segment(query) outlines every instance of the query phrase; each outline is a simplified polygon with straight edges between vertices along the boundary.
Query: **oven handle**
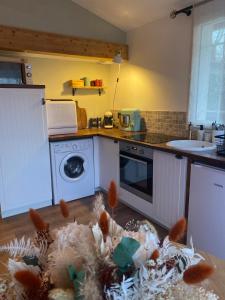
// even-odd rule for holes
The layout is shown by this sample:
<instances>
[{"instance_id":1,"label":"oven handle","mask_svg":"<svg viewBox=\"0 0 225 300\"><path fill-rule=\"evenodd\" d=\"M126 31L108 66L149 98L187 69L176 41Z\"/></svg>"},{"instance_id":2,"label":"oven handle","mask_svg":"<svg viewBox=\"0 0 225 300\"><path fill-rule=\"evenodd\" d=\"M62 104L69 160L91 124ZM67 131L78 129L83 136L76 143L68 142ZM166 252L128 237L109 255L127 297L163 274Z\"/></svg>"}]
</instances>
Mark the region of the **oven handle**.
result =
<instances>
[{"instance_id":1,"label":"oven handle","mask_svg":"<svg viewBox=\"0 0 225 300\"><path fill-rule=\"evenodd\" d=\"M139 162L145 164L147 164L147 161L145 160L137 159L130 156L125 156L127 155L120 154L120 158L121 157L131 160Z\"/></svg>"}]
</instances>

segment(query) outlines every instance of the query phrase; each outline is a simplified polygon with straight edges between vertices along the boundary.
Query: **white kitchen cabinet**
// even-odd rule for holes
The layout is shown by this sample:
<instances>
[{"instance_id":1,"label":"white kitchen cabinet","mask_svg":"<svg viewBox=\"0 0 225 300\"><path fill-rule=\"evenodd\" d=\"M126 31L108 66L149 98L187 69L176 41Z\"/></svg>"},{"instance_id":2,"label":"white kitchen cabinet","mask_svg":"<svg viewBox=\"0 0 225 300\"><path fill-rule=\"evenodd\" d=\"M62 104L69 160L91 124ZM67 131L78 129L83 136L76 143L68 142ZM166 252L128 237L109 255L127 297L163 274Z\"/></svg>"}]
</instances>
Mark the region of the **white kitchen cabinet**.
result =
<instances>
[{"instance_id":1,"label":"white kitchen cabinet","mask_svg":"<svg viewBox=\"0 0 225 300\"><path fill-rule=\"evenodd\" d=\"M153 195L154 215L154 219L169 229L180 217L184 216L185 203L186 189L187 165L187 158L164 152L156 150L155 149L153 159Z\"/></svg>"},{"instance_id":2,"label":"white kitchen cabinet","mask_svg":"<svg viewBox=\"0 0 225 300\"><path fill-rule=\"evenodd\" d=\"M113 179L119 188L119 142L115 140L107 138L102 137L98 137L97 143L98 147L98 152L97 156L98 156L99 185L102 189L107 190L108 190L110 183ZM94 143L94 144L96 148L96 139ZM98 180L96 180L97 184ZM96 154L96 149L95 152Z\"/></svg>"},{"instance_id":3,"label":"white kitchen cabinet","mask_svg":"<svg viewBox=\"0 0 225 300\"><path fill-rule=\"evenodd\" d=\"M2 217L11 216L26 211L30 208L38 208L50 205L52 204L52 195L49 148L48 137L46 123L46 113L45 106L43 102L44 92L44 88L0 88L0 129L1 135L0 158L0 200Z\"/></svg>"},{"instance_id":4,"label":"white kitchen cabinet","mask_svg":"<svg viewBox=\"0 0 225 300\"><path fill-rule=\"evenodd\" d=\"M225 220L224 216L225 208L225 170L198 164L192 164L191 169L190 191L188 225L187 240L189 244L192 237L195 248L208 252L222 259L225 259Z\"/></svg>"}]
</instances>

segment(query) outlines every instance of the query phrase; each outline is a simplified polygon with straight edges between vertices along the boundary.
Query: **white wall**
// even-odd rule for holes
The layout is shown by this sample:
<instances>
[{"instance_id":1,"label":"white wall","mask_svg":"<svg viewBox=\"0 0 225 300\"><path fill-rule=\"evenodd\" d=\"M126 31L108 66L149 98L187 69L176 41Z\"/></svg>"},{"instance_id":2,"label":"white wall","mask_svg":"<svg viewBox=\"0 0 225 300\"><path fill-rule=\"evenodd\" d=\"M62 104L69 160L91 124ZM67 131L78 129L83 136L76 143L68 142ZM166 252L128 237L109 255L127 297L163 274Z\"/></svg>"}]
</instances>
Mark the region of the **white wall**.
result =
<instances>
[{"instance_id":1,"label":"white wall","mask_svg":"<svg viewBox=\"0 0 225 300\"><path fill-rule=\"evenodd\" d=\"M126 33L72 2L72 0L0 0L0 24L3 25L42 31L102 40L119 43L126 43ZM101 65L97 63L76 61L72 59L66 58L57 59L53 57L45 58L26 57L33 67L33 80L34 84L44 84L46 87L46 98L71 98L78 100L79 106L87 109L88 118L92 117L103 116L104 112L110 108L109 100L110 99L108 90L99 97L97 90L96 92L81 91L73 97L71 88L69 86L68 81L72 79L79 79L86 76L91 79L103 79L104 85L109 86L110 67L107 65ZM13 53L9 56L20 56L20 54ZM4 51L0 51L0 55L5 55Z\"/></svg>"},{"instance_id":2,"label":"white wall","mask_svg":"<svg viewBox=\"0 0 225 300\"><path fill-rule=\"evenodd\" d=\"M79 79L83 77L87 77L90 79L103 79L104 85L109 86L109 73L110 75L109 66L91 62L81 62L67 59L45 58L28 58L28 62L32 63L33 71L33 82L36 84L44 84L46 87L46 98L56 98L73 99L78 101L80 107L86 108L88 116L88 118L97 116L102 117L106 111L110 108L110 99L108 90L100 96L99 96L97 91L80 91L74 96L72 96L72 90L69 85L68 81L72 79Z\"/></svg>"},{"instance_id":3,"label":"white wall","mask_svg":"<svg viewBox=\"0 0 225 300\"><path fill-rule=\"evenodd\" d=\"M120 80L116 97L115 108L119 109L127 107L137 107L142 110L153 111L187 111L189 88L189 82L191 62L192 30L192 18L180 15L175 19L166 18L152 22L127 33L127 41L129 45L129 62L121 65ZM78 35L109 40L124 41L125 34L109 24L68 0L0 0L0 18L2 24L18 26L73 35ZM71 97L70 90L65 81L86 76L93 78L103 78L108 88L103 96L83 94L74 97L80 101L80 106L87 108L89 117L103 114L105 110L111 109L118 67L117 65L105 66L87 62L71 62L53 59L42 59L32 58L34 83L45 83L47 97L53 98L64 97ZM31 15L31 11L36 12Z\"/></svg>"},{"instance_id":4,"label":"white wall","mask_svg":"<svg viewBox=\"0 0 225 300\"><path fill-rule=\"evenodd\" d=\"M130 60L121 65L120 79L115 104L115 109L119 109L129 107L136 107L144 111L187 111L189 91L189 82L191 63L192 29L192 19L185 16L179 16L174 20L169 18L165 18L145 25L132 31L128 32L127 39L129 46ZM46 86L46 96L52 98L66 98L71 97L71 90L68 85L68 79L78 79L87 75L90 79L102 78L107 88L105 94L100 97L97 94L93 95L85 93L75 96L81 106L87 109L89 117L98 116L102 116L104 112L112 107L112 103L118 69L118 65L101 65L96 63L37 58L32 58L34 81L36 83L44 83Z\"/></svg>"},{"instance_id":5,"label":"white wall","mask_svg":"<svg viewBox=\"0 0 225 300\"><path fill-rule=\"evenodd\" d=\"M191 60L192 32L192 17L179 16L174 20L167 18L152 22L127 33L127 40L129 47L129 54L130 58L129 62L121 65L120 81L115 105L116 109L127 107L137 107L142 110L165 111L187 111ZM112 82L115 83L117 71L117 66L113 65L111 69Z\"/></svg>"},{"instance_id":6,"label":"white wall","mask_svg":"<svg viewBox=\"0 0 225 300\"><path fill-rule=\"evenodd\" d=\"M112 42L125 43L126 36L124 32L74 3L70 0L0 0L0 24L3 25L12 26L42 31L57 33L74 36L98 39Z\"/></svg>"}]
</instances>

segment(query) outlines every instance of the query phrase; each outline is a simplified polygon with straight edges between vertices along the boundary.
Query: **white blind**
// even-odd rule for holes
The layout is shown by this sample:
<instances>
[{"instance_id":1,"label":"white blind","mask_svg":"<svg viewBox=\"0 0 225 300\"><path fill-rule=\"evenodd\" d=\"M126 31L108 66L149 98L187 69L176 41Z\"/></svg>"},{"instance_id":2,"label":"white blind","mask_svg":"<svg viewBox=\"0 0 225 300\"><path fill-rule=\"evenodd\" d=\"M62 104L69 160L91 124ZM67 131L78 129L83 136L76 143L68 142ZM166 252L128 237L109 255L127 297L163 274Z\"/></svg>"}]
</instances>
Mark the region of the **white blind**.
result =
<instances>
[{"instance_id":1,"label":"white blind","mask_svg":"<svg viewBox=\"0 0 225 300\"><path fill-rule=\"evenodd\" d=\"M198 7L194 9L194 21L193 42L192 65L189 108L189 120L195 124L210 124L214 121L221 123L225 123L225 0L215 0L213 1Z\"/></svg>"}]
</instances>

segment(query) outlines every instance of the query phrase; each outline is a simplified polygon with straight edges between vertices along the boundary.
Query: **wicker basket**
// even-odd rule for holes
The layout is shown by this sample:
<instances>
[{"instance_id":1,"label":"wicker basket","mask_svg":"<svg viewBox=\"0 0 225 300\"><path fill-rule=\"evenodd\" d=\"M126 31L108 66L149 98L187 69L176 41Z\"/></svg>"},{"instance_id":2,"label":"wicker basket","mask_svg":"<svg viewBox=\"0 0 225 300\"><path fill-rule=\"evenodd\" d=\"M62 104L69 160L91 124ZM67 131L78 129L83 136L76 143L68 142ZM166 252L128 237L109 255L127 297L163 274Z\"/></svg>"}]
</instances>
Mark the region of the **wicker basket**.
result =
<instances>
[{"instance_id":1,"label":"wicker basket","mask_svg":"<svg viewBox=\"0 0 225 300\"><path fill-rule=\"evenodd\" d=\"M221 155L225 156L225 134L222 135L215 136L216 139L217 137L217 152L220 156Z\"/></svg>"}]
</instances>

